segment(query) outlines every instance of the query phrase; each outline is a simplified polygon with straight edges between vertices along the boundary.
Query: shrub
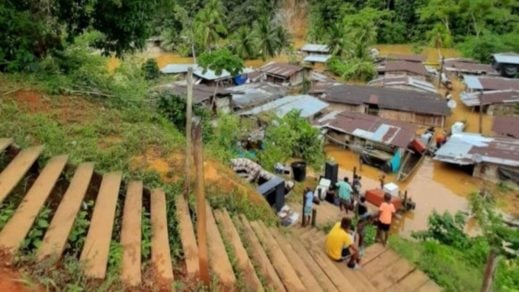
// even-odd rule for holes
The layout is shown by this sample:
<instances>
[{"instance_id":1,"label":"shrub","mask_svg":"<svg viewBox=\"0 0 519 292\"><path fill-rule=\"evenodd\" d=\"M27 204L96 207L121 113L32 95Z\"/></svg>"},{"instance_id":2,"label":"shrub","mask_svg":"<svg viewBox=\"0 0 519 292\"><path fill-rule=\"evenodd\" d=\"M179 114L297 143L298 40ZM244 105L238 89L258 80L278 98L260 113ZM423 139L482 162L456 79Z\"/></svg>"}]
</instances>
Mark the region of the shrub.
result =
<instances>
[{"instance_id":1,"label":"shrub","mask_svg":"<svg viewBox=\"0 0 519 292\"><path fill-rule=\"evenodd\" d=\"M157 79L158 78L160 74L160 70L158 65L155 59L151 58L148 58L142 67L142 70L146 79L149 80Z\"/></svg>"}]
</instances>

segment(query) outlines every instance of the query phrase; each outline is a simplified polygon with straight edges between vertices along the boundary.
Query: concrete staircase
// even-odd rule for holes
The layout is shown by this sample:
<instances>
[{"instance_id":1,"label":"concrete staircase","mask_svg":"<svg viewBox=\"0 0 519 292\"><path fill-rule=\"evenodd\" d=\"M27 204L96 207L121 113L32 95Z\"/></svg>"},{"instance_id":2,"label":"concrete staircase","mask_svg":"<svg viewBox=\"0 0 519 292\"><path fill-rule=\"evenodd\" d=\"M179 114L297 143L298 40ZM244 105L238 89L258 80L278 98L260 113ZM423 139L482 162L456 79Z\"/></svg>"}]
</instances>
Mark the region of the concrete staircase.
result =
<instances>
[{"instance_id":1,"label":"concrete staircase","mask_svg":"<svg viewBox=\"0 0 519 292\"><path fill-rule=\"evenodd\" d=\"M143 281L142 266L148 262L152 265L157 285L171 289L173 281L196 281L199 271L198 243L194 229L196 213L180 195L174 201L178 233L183 251L183 257L174 264L170 249L166 194L160 189L148 191L140 181L124 182L120 173L95 174L93 163L83 163L77 167L62 194L55 190L58 180L74 168L67 165L67 156L60 156L50 159L43 168L36 163L44 147L32 147L21 151L11 146L13 140L0 138L0 150L8 160L3 170L0 164L0 202L21 194L12 191L27 176L36 177L6 225L0 231L0 246L13 254L17 253L24 239L33 227L35 218L46 203L54 205L52 219L36 252L39 259L50 258L57 260L62 256L75 219L84 201L89 197L96 201L90 219L90 224L79 259L84 265L85 276L102 280L106 275L111 242L118 238L123 250L121 278L127 286L139 286ZM345 264L331 261L323 250L325 234L314 228L307 227L281 228L266 225L260 221L250 221L242 214L232 216L224 209L213 210L207 203L207 231L210 275L217 281L217 290L228 291L440 291L439 287L424 274L393 251L376 244L367 248L361 270L350 270ZM141 261L141 248L143 236L141 232L142 216L145 211L149 212L152 232L151 243L151 258ZM120 233L113 227L120 223ZM98 188L91 188L98 181ZM182 271L178 276L176 271Z\"/></svg>"}]
</instances>

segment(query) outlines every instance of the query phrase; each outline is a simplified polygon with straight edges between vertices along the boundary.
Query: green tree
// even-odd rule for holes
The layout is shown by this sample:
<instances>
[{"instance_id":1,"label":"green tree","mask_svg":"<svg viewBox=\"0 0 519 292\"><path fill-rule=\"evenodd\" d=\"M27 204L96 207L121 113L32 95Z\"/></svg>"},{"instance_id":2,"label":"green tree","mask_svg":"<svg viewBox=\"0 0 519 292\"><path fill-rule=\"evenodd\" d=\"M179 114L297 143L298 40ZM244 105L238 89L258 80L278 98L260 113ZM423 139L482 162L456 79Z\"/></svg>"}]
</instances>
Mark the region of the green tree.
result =
<instances>
[{"instance_id":1,"label":"green tree","mask_svg":"<svg viewBox=\"0 0 519 292\"><path fill-rule=\"evenodd\" d=\"M232 47L234 52L240 57L244 59L253 59L257 57L258 39L256 33L246 26L241 26L232 36Z\"/></svg>"},{"instance_id":2,"label":"green tree","mask_svg":"<svg viewBox=\"0 0 519 292\"><path fill-rule=\"evenodd\" d=\"M503 257L516 259L519 258L519 229L510 227L504 223L503 216L496 209L494 200L489 196L477 193L473 193L470 198L471 209L477 221L490 248L488 254L484 277L481 292L492 291L492 283L499 259Z\"/></svg>"},{"instance_id":3,"label":"green tree","mask_svg":"<svg viewBox=\"0 0 519 292\"><path fill-rule=\"evenodd\" d=\"M421 21L430 21L433 23L440 23L444 27L442 28L436 25L430 35L434 37L438 35L441 35L443 39L447 38L452 36L451 25L452 20L455 15L459 12L459 7L456 0L429 0L426 5L419 9L420 17ZM442 45L447 45L449 42L444 41Z\"/></svg>"},{"instance_id":4,"label":"green tree","mask_svg":"<svg viewBox=\"0 0 519 292\"><path fill-rule=\"evenodd\" d=\"M147 61L143 64L142 68L144 75L147 80L151 80L156 79L160 76L160 71L157 63L155 59L151 58L150 58L146 60Z\"/></svg>"},{"instance_id":5,"label":"green tree","mask_svg":"<svg viewBox=\"0 0 519 292\"><path fill-rule=\"evenodd\" d=\"M200 45L204 48L210 49L215 46L216 46L219 39L227 34L227 30L224 21L224 17L225 11L221 1L219 0L208 0L203 9L198 12L193 23L196 37Z\"/></svg>"},{"instance_id":6,"label":"green tree","mask_svg":"<svg viewBox=\"0 0 519 292\"><path fill-rule=\"evenodd\" d=\"M240 74L244 68L244 64L242 59L235 55L230 51L225 48L210 52L205 52L200 55L198 64L204 69L204 72L209 69L214 71L216 76L221 75L225 71L229 72L232 76L236 76ZM215 88L213 96L213 108L216 112L215 102L217 90L219 83L217 81Z\"/></svg>"},{"instance_id":7,"label":"green tree","mask_svg":"<svg viewBox=\"0 0 519 292\"><path fill-rule=\"evenodd\" d=\"M258 41L259 54L261 55L263 59L274 56L280 53L283 49L283 48L287 47L290 41L289 35L283 27L267 16L262 16L255 22L255 33L257 37Z\"/></svg>"}]
</instances>

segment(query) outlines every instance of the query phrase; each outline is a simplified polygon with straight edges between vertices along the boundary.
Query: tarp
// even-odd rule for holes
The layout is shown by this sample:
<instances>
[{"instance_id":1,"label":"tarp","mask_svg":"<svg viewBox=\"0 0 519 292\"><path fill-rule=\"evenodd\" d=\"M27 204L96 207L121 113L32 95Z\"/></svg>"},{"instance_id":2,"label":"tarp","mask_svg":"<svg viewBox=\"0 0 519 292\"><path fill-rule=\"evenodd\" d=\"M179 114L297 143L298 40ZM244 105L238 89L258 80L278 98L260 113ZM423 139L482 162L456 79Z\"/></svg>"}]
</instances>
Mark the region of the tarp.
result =
<instances>
[{"instance_id":1,"label":"tarp","mask_svg":"<svg viewBox=\"0 0 519 292\"><path fill-rule=\"evenodd\" d=\"M392 158L390 162L391 166L391 168L392 172L396 172L400 169L401 157L400 151L397 150Z\"/></svg>"}]
</instances>

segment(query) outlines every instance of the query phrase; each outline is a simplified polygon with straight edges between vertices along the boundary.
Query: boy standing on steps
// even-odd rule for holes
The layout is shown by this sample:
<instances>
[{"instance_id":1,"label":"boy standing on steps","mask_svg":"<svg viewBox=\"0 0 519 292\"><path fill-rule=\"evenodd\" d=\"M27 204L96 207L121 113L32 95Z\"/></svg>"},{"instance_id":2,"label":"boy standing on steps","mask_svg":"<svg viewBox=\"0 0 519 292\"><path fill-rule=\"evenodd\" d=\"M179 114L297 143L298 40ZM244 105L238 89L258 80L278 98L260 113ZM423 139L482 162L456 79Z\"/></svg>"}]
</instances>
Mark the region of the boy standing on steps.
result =
<instances>
[{"instance_id":1,"label":"boy standing on steps","mask_svg":"<svg viewBox=\"0 0 519 292\"><path fill-rule=\"evenodd\" d=\"M332 259L339 262L345 260L349 257L349 260L347 264L350 268L354 269L358 268L358 265L360 261L358 249L354 243L352 235L351 226L351 219L344 217L341 222L337 222L328 234L326 238L325 245L325 249L328 256Z\"/></svg>"},{"instance_id":2,"label":"boy standing on steps","mask_svg":"<svg viewBox=\"0 0 519 292\"><path fill-rule=\"evenodd\" d=\"M314 195L310 188L307 187L305 190L304 201L304 207L303 222L307 222L305 223L310 226L311 219L313 207L313 201Z\"/></svg>"},{"instance_id":3,"label":"boy standing on steps","mask_svg":"<svg viewBox=\"0 0 519 292\"><path fill-rule=\"evenodd\" d=\"M391 226L392 218L396 210L394 206L391 202L392 198L391 194L385 192L384 197L384 202L380 205L378 213L378 224L376 236L376 241L382 242L385 247L388 239L390 227Z\"/></svg>"}]
</instances>

